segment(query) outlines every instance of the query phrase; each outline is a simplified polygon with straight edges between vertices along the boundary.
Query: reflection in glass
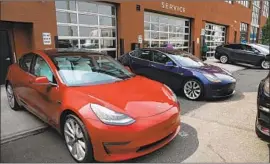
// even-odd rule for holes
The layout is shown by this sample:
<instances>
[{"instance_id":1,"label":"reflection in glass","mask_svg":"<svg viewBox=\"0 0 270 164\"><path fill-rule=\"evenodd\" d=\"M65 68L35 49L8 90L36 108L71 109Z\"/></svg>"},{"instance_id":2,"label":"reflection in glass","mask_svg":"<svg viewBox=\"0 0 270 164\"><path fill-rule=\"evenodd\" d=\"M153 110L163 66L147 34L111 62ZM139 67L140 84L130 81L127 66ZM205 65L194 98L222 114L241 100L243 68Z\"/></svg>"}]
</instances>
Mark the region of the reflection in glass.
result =
<instances>
[{"instance_id":1,"label":"reflection in glass","mask_svg":"<svg viewBox=\"0 0 270 164\"><path fill-rule=\"evenodd\" d=\"M116 40L102 39L101 39L100 43L101 41L100 45L101 43L101 48L116 48Z\"/></svg>"},{"instance_id":2,"label":"reflection in glass","mask_svg":"<svg viewBox=\"0 0 270 164\"><path fill-rule=\"evenodd\" d=\"M84 27L80 26L82 27L79 27L80 31L80 36L85 37L98 37L99 36L98 29L96 28Z\"/></svg>"},{"instance_id":3,"label":"reflection in glass","mask_svg":"<svg viewBox=\"0 0 270 164\"><path fill-rule=\"evenodd\" d=\"M115 20L115 18L108 17L104 16L99 16L100 21L100 25L113 26L115 26L116 25Z\"/></svg>"},{"instance_id":4,"label":"reflection in glass","mask_svg":"<svg viewBox=\"0 0 270 164\"><path fill-rule=\"evenodd\" d=\"M147 13L145 13L144 16L144 21L145 21L149 22L150 20L150 15Z\"/></svg>"},{"instance_id":5,"label":"reflection in glass","mask_svg":"<svg viewBox=\"0 0 270 164\"><path fill-rule=\"evenodd\" d=\"M159 31L159 27L158 24L153 24L152 22L151 26L151 30L155 31Z\"/></svg>"},{"instance_id":6,"label":"reflection in glass","mask_svg":"<svg viewBox=\"0 0 270 164\"><path fill-rule=\"evenodd\" d=\"M97 25L98 23L98 16L96 15L87 15L79 14L79 24L93 25Z\"/></svg>"},{"instance_id":7,"label":"reflection in glass","mask_svg":"<svg viewBox=\"0 0 270 164\"><path fill-rule=\"evenodd\" d=\"M115 29L111 29L107 28L109 29L103 28L101 30L101 37L116 37L116 30Z\"/></svg>"},{"instance_id":8,"label":"reflection in glass","mask_svg":"<svg viewBox=\"0 0 270 164\"><path fill-rule=\"evenodd\" d=\"M77 40L65 39L59 39L57 43L58 48L78 48L78 40L76 39Z\"/></svg>"},{"instance_id":9,"label":"reflection in glass","mask_svg":"<svg viewBox=\"0 0 270 164\"><path fill-rule=\"evenodd\" d=\"M166 47L168 43L168 41L160 41L160 47Z\"/></svg>"},{"instance_id":10,"label":"reflection in glass","mask_svg":"<svg viewBox=\"0 0 270 164\"><path fill-rule=\"evenodd\" d=\"M160 33L160 39L168 39L168 33Z\"/></svg>"},{"instance_id":11,"label":"reflection in glass","mask_svg":"<svg viewBox=\"0 0 270 164\"><path fill-rule=\"evenodd\" d=\"M168 25L160 25L160 31L167 32L168 32Z\"/></svg>"},{"instance_id":12,"label":"reflection in glass","mask_svg":"<svg viewBox=\"0 0 270 164\"><path fill-rule=\"evenodd\" d=\"M150 32L149 31L145 31L144 35L144 39L150 39Z\"/></svg>"},{"instance_id":13,"label":"reflection in glass","mask_svg":"<svg viewBox=\"0 0 270 164\"><path fill-rule=\"evenodd\" d=\"M143 47L146 48L150 47L150 42L148 41L143 41Z\"/></svg>"},{"instance_id":14,"label":"reflection in glass","mask_svg":"<svg viewBox=\"0 0 270 164\"><path fill-rule=\"evenodd\" d=\"M98 5L98 10L100 14L109 15L115 15L116 11L115 13L115 7L106 5Z\"/></svg>"},{"instance_id":15,"label":"reflection in glass","mask_svg":"<svg viewBox=\"0 0 270 164\"><path fill-rule=\"evenodd\" d=\"M78 2L78 10L81 12L86 12L97 13L97 5L92 3L80 1L76 1Z\"/></svg>"},{"instance_id":16,"label":"reflection in glass","mask_svg":"<svg viewBox=\"0 0 270 164\"><path fill-rule=\"evenodd\" d=\"M75 1L55 1L55 3L56 9L60 9L71 10L76 10L76 8Z\"/></svg>"},{"instance_id":17,"label":"reflection in glass","mask_svg":"<svg viewBox=\"0 0 270 164\"><path fill-rule=\"evenodd\" d=\"M159 47L159 42L157 41L152 41L151 43L151 47Z\"/></svg>"},{"instance_id":18,"label":"reflection in glass","mask_svg":"<svg viewBox=\"0 0 270 164\"><path fill-rule=\"evenodd\" d=\"M148 23L144 23L144 30L150 30L150 24Z\"/></svg>"},{"instance_id":19,"label":"reflection in glass","mask_svg":"<svg viewBox=\"0 0 270 164\"><path fill-rule=\"evenodd\" d=\"M92 49L98 49L99 47L99 40L97 39L82 39L80 40L81 48Z\"/></svg>"},{"instance_id":20,"label":"reflection in glass","mask_svg":"<svg viewBox=\"0 0 270 164\"><path fill-rule=\"evenodd\" d=\"M157 32L151 32L151 38L154 39L159 39L159 33Z\"/></svg>"},{"instance_id":21,"label":"reflection in glass","mask_svg":"<svg viewBox=\"0 0 270 164\"><path fill-rule=\"evenodd\" d=\"M76 14L64 12L56 12L57 22L62 23L72 23L76 24L77 23L77 19Z\"/></svg>"},{"instance_id":22,"label":"reflection in glass","mask_svg":"<svg viewBox=\"0 0 270 164\"><path fill-rule=\"evenodd\" d=\"M78 31L76 26L57 26L58 34L58 36L78 36Z\"/></svg>"}]
</instances>

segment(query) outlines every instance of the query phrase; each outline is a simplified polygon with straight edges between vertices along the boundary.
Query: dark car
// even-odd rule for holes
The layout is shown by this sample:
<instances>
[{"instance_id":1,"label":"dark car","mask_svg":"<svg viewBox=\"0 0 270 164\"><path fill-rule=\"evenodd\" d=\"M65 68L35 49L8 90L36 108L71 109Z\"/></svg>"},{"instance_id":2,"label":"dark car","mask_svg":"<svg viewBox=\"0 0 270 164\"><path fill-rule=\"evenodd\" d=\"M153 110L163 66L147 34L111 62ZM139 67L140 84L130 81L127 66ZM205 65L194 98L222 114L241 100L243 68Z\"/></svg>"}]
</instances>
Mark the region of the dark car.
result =
<instances>
[{"instance_id":1,"label":"dark car","mask_svg":"<svg viewBox=\"0 0 270 164\"><path fill-rule=\"evenodd\" d=\"M269 69L270 65L268 61L265 60L265 56L269 54L269 49L263 47L255 44L229 44L225 45L222 45L217 47L215 53L215 58L219 60L220 60L221 63L243 63L259 66L264 69Z\"/></svg>"},{"instance_id":2,"label":"dark car","mask_svg":"<svg viewBox=\"0 0 270 164\"><path fill-rule=\"evenodd\" d=\"M261 82L259 86L257 100L257 109L256 128L256 133L258 137L265 139L270 139L270 86L269 88L270 82L270 71L268 75L265 79L264 78ZM270 61L270 55L267 55L266 59L269 61Z\"/></svg>"},{"instance_id":3,"label":"dark car","mask_svg":"<svg viewBox=\"0 0 270 164\"><path fill-rule=\"evenodd\" d=\"M145 49L140 49L132 51L120 57L119 60L123 65L127 66L135 73L163 83L170 87L175 92L181 91L185 96L187 98L191 100L197 100L202 97L207 98L214 98L230 96L234 93L236 81L230 72L224 69L220 68L216 66L210 65L204 63L195 56L183 51L163 48L147 48Z\"/></svg>"}]
</instances>

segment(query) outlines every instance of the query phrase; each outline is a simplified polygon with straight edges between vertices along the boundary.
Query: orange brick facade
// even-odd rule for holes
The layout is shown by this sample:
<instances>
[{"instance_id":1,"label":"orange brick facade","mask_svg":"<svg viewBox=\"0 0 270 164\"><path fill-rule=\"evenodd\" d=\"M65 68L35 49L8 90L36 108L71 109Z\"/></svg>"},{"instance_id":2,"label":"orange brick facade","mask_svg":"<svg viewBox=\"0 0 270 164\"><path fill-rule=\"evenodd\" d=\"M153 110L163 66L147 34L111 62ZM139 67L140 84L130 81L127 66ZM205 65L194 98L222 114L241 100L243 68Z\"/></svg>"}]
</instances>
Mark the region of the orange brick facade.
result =
<instances>
[{"instance_id":1,"label":"orange brick facade","mask_svg":"<svg viewBox=\"0 0 270 164\"><path fill-rule=\"evenodd\" d=\"M248 8L236 3L231 4L221 1L179 1L174 0L152 1L110 0L105 3L115 3L117 8L117 50L119 56L120 39L124 39L124 51L127 52L131 50L131 43L134 43L138 41L138 35L144 36L144 11L149 11L167 15L188 18L191 20L191 33L190 42L195 42L194 46L194 53L196 56L200 56L200 43L196 42L198 38L200 38L201 31L205 26L205 22L208 22L227 26L226 42L236 42L240 42L240 23L243 22L248 24L250 29L252 9L252 3L249 8ZM18 57L23 53L27 52L33 49L53 48L55 44L54 36L57 36L56 13L55 5L53 1L36 1L34 2L0 2L0 7L1 11L0 16L1 23L6 22L10 22L11 24L9 29L8 29L13 36L14 43L13 50ZM52 39L52 44L48 46L43 45L42 36L43 31L51 33ZM162 3L167 3L184 8L184 12L177 11L170 9L166 9L162 7ZM260 29L265 23L267 18L261 15L259 20L260 24ZM138 4L140 7L140 11L135 10ZM247 33L251 33L249 29Z\"/></svg>"}]
</instances>

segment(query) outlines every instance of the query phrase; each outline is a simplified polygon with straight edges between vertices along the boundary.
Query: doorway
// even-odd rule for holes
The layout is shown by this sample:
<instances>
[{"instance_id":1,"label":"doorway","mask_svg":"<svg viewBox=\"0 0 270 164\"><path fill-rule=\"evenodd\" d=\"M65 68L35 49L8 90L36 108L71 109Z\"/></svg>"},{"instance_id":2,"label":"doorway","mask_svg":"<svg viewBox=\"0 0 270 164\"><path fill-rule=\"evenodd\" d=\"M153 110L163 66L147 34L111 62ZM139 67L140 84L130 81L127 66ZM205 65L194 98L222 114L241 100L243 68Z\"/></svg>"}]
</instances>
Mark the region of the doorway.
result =
<instances>
[{"instance_id":1,"label":"doorway","mask_svg":"<svg viewBox=\"0 0 270 164\"><path fill-rule=\"evenodd\" d=\"M7 30L0 30L0 36L1 40L0 45L0 60L1 64L0 77L0 85L1 85L5 84L5 80L7 73L8 68L12 63L12 53L10 41L9 36L9 34Z\"/></svg>"}]
</instances>

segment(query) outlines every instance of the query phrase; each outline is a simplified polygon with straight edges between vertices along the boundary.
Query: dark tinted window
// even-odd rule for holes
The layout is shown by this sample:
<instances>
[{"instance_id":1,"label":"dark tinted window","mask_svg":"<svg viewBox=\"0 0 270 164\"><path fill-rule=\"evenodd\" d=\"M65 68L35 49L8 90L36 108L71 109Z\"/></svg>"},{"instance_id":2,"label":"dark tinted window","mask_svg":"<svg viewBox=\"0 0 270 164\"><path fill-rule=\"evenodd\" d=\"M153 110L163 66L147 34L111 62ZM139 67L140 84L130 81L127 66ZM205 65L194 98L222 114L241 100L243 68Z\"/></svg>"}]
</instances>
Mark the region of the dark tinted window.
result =
<instances>
[{"instance_id":1,"label":"dark tinted window","mask_svg":"<svg viewBox=\"0 0 270 164\"><path fill-rule=\"evenodd\" d=\"M142 59L152 61L152 52L149 50L136 50L135 52L134 50L131 54L132 56Z\"/></svg>"},{"instance_id":2,"label":"dark tinted window","mask_svg":"<svg viewBox=\"0 0 270 164\"><path fill-rule=\"evenodd\" d=\"M243 50L250 51L254 51L254 49L250 46L246 45L242 45L243 49Z\"/></svg>"},{"instance_id":3,"label":"dark tinted window","mask_svg":"<svg viewBox=\"0 0 270 164\"><path fill-rule=\"evenodd\" d=\"M28 54L24 55L24 56L20 58L19 63L20 66L24 71L29 72L30 70L31 65L33 57L34 57L34 54Z\"/></svg>"},{"instance_id":4,"label":"dark tinted window","mask_svg":"<svg viewBox=\"0 0 270 164\"><path fill-rule=\"evenodd\" d=\"M232 44L230 45L225 45L224 47L232 49L236 49L241 50L242 49L242 45L238 44Z\"/></svg>"},{"instance_id":5,"label":"dark tinted window","mask_svg":"<svg viewBox=\"0 0 270 164\"><path fill-rule=\"evenodd\" d=\"M170 61L172 61L168 56L163 53L162 53L158 51L154 51L153 54L153 61L156 62L163 64L165 64Z\"/></svg>"}]
</instances>

